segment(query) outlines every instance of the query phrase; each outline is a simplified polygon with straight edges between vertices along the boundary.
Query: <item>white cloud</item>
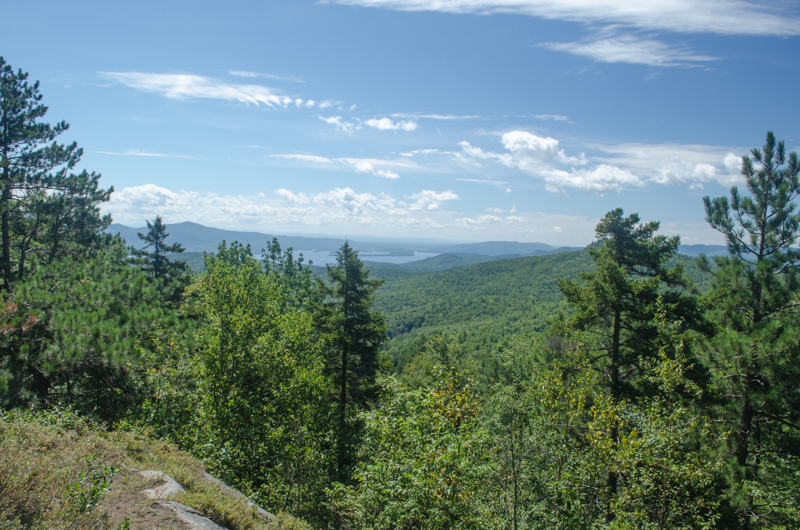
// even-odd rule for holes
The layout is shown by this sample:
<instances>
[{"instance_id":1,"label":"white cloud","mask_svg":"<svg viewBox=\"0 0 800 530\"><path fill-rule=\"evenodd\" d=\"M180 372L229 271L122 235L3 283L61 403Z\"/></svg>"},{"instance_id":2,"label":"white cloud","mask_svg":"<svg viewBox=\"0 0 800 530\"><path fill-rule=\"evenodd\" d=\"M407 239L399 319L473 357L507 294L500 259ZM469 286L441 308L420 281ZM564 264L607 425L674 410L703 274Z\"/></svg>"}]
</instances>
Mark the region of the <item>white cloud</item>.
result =
<instances>
[{"instance_id":1,"label":"white cloud","mask_svg":"<svg viewBox=\"0 0 800 530\"><path fill-rule=\"evenodd\" d=\"M511 153L497 153L490 151L485 151L466 142L460 142L465 155L499 162L508 167L514 167L545 180L545 190L563 195L566 186L590 193L603 194L609 192L618 192L626 186L643 186L642 180L626 170L605 164L600 165L592 169L583 169L577 170L573 167L586 165L588 161L583 153L578 157L570 157L559 146L559 142L551 137L541 137L528 132L516 130L502 134L503 145ZM553 163L573 166L570 171L553 167Z\"/></svg>"},{"instance_id":2,"label":"white cloud","mask_svg":"<svg viewBox=\"0 0 800 530\"><path fill-rule=\"evenodd\" d=\"M274 107L286 107L293 104L303 104L303 100L280 95L276 90L262 85L242 84L230 84L213 78L189 74L163 74L139 72L104 72L104 76L114 81L138 90L155 93L173 99L218 99L256 105L263 104Z\"/></svg>"},{"instance_id":3,"label":"white cloud","mask_svg":"<svg viewBox=\"0 0 800 530\"><path fill-rule=\"evenodd\" d=\"M395 172L388 170L376 170L371 162L366 160L356 160L355 163L355 168L357 172L362 173L368 173L385 178L392 179L397 179L401 177Z\"/></svg>"},{"instance_id":4,"label":"white cloud","mask_svg":"<svg viewBox=\"0 0 800 530\"><path fill-rule=\"evenodd\" d=\"M395 118L414 119L428 119L449 121L456 120L468 120L479 119L482 117L475 115L446 115L427 113L394 113L390 115Z\"/></svg>"},{"instance_id":5,"label":"white cloud","mask_svg":"<svg viewBox=\"0 0 800 530\"><path fill-rule=\"evenodd\" d=\"M129 149L124 152L120 153L116 152L100 151L94 151L95 153L102 154L118 156L129 156L152 157L180 158L189 159L196 159L197 157L188 156L182 155L175 155L160 153L156 153L139 150L135 150Z\"/></svg>"},{"instance_id":6,"label":"white cloud","mask_svg":"<svg viewBox=\"0 0 800 530\"><path fill-rule=\"evenodd\" d=\"M682 160L678 155L672 155L671 162L659 169L658 173L652 180L658 183L675 185L688 182L699 183L706 183L717 179L717 168L707 163L702 163L692 164Z\"/></svg>"},{"instance_id":7,"label":"white cloud","mask_svg":"<svg viewBox=\"0 0 800 530\"><path fill-rule=\"evenodd\" d=\"M291 191L287 189L279 188L281 189L275 189L273 193L291 202L298 204L309 204L310 200L308 196L301 192L301 193L296 194Z\"/></svg>"},{"instance_id":8,"label":"white cloud","mask_svg":"<svg viewBox=\"0 0 800 530\"><path fill-rule=\"evenodd\" d=\"M314 195L312 200L316 204L339 207L349 214L358 215L366 211L382 211L392 207L394 204L394 199L384 193L378 196L368 193L357 193L347 186L346 188L337 188L325 193L318 193Z\"/></svg>"},{"instance_id":9,"label":"white cloud","mask_svg":"<svg viewBox=\"0 0 800 530\"><path fill-rule=\"evenodd\" d=\"M330 158L313 155L299 154L275 154L270 157L293 160L296 160L318 164L337 164L350 165L357 173L371 174L379 177L391 179L397 179L401 177L398 173L386 168L419 169L418 165L411 161L403 160L389 160L373 159L351 158L344 157L340 158Z\"/></svg>"},{"instance_id":10,"label":"white cloud","mask_svg":"<svg viewBox=\"0 0 800 530\"><path fill-rule=\"evenodd\" d=\"M509 167L513 167L515 163L514 157L509 154L502 154L484 150L478 147L472 146L469 142L463 141L459 144L461 147L464 154L468 156L485 160L494 160Z\"/></svg>"},{"instance_id":11,"label":"white cloud","mask_svg":"<svg viewBox=\"0 0 800 530\"><path fill-rule=\"evenodd\" d=\"M569 118L567 116L554 114L540 114L533 117L542 120L565 121L569 121Z\"/></svg>"},{"instance_id":12,"label":"white cloud","mask_svg":"<svg viewBox=\"0 0 800 530\"><path fill-rule=\"evenodd\" d=\"M408 120L400 121L395 121L385 117L380 119L370 119L365 121L365 124L371 127L382 131L393 130L414 131L419 126L416 122Z\"/></svg>"},{"instance_id":13,"label":"white cloud","mask_svg":"<svg viewBox=\"0 0 800 530\"><path fill-rule=\"evenodd\" d=\"M391 179L399 179L400 175L395 172L388 170L376 170L374 174L381 177Z\"/></svg>"},{"instance_id":14,"label":"white cloud","mask_svg":"<svg viewBox=\"0 0 800 530\"><path fill-rule=\"evenodd\" d=\"M579 245L591 240L597 220L579 216L531 212L509 215L499 212L488 214L440 208L442 202L459 199L455 192L423 190L410 196L414 209L389 194L355 190L349 187L334 188L328 191L310 192L279 188L271 192L248 195L221 195L182 190L175 191L152 184L118 189L103 207L104 213L111 213L115 222L141 227L145 220L161 214L168 224L185 221L197 222L208 226L273 233L284 230L296 233L311 232L339 237L343 234L385 236L387 229L402 228L429 237L441 237L445 230L454 237L469 236L480 230L482 237L500 240L541 241L552 244ZM554 234L553 226L563 227L563 234ZM462 201L454 205L466 206Z\"/></svg>"},{"instance_id":15,"label":"white cloud","mask_svg":"<svg viewBox=\"0 0 800 530\"><path fill-rule=\"evenodd\" d=\"M475 230L484 230L487 226L503 224L517 224L526 222L524 218L517 216L507 216L504 218L494 215L482 215L475 218L466 217L455 219L456 224L464 228Z\"/></svg>"},{"instance_id":16,"label":"white cloud","mask_svg":"<svg viewBox=\"0 0 800 530\"><path fill-rule=\"evenodd\" d=\"M568 157L563 149L559 149L559 142L551 137L540 137L525 131L518 130L505 133L501 136L505 148L516 154L519 167L525 170L530 170L534 168L540 163L556 159L565 164L576 165L585 165L587 161L583 153L578 157Z\"/></svg>"},{"instance_id":17,"label":"white cloud","mask_svg":"<svg viewBox=\"0 0 800 530\"><path fill-rule=\"evenodd\" d=\"M725 187L743 182L740 174L741 158L731 152L731 148L705 145L657 144L619 144L614 146L602 145L591 146L609 155L593 157L606 163L623 167L655 183L675 185L685 183L702 188L703 184L715 182Z\"/></svg>"},{"instance_id":18,"label":"white cloud","mask_svg":"<svg viewBox=\"0 0 800 530\"><path fill-rule=\"evenodd\" d=\"M732 153L727 153L723 159L723 163L727 170L728 174L734 176L738 177L741 173L742 161L742 157L736 155Z\"/></svg>"},{"instance_id":19,"label":"white cloud","mask_svg":"<svg viewBox=\"0 0 800 530\"><path fill-rule=\"evenodd\" d=\"M439 208L444 201L453 200L458 200L459 196L452 191L446 191L438 193L431 190L422 190L421 192L413 194L407 198L415 199L415 202L408 207L412 211L431 211L439 209Z\"/></svg>"},{"instance_id":20,"label":"white cloud","mask_svg":"<svg viewBox=\"0 0 800 530\"><path fill-rule=\"evenodd\" d=\"M290 159L316 163L331 163L337 160L318 156L314 155L296 154L276 154L270 156L277 158Z\"/></svg>"},{"instance_id":21,"label":"white cloud","mask_svg":"<svg viewBox=\"0 0 800 530\"><path fill-rule=\"evenodd\" d=\"M283 76L272 74L238 70L231 70L227 73L238 77L253 78L268 78L272 79L288 81L300 83L306 83L302 78L294 76Z\"/></svg>"},{"instance_id":22,"label":"white cloud","mask_svg":"<svg viewBox=\"0 0 800 530\"><path fill-rule=\"evenodd\" d=\"M590 193L603 194L610 192L618 192L627 186L640 187L645 184L642 180L627 170L602 164L592 169L587 169L567 171L555 169L539 173L546 181L545 190L563 195L565 186Z\"/></svg>"},{"instance_id":23,"label":"white cloud","mask_svg":"<svg viewBox=\"0 0 800 530\"><path fill-rule=\"evenodd\" d=\"M348 134L352 134L356 130L363 128L358 121L354 121L350 122L343 120L342 116L337 116L327 117L319 116L319 119L329 124L334 125L337 130L344 132Z\"/></svg>"},{"instance_id":24,"label":"white cloud","mask_svg":"<svg viewBox=\"0 0 800 530\"><path fill-rule=\"evenodd\" d=\"M586 24L614 24L649 30L665 30L684 33L713 33L731 35L762 35L785 36L800 34L800 26L790 4L765 4L742 0L657 0L641 1L619 0L377 0L329 0L335 3L384 8L407 11L435 11L459 14L521 14L547 19L571 21Z\"/></svg>"},{"instance_id":25,"label":"white cloud","mask_svg":"<svg viewBox=\"0 0 800 530\"><path fill-rule=\"evenodd\" d=\"M539 45L550 50L560 51L583 56L602 62L611 63L625 63L664 67L672 67L693 65L716 60L717 58L705 55L696 54L687 49L668 45L655 39L641 39L634 35L621 35L613 37L589 41L565 42L550 42Z\"/></svg>"}]
</instances>

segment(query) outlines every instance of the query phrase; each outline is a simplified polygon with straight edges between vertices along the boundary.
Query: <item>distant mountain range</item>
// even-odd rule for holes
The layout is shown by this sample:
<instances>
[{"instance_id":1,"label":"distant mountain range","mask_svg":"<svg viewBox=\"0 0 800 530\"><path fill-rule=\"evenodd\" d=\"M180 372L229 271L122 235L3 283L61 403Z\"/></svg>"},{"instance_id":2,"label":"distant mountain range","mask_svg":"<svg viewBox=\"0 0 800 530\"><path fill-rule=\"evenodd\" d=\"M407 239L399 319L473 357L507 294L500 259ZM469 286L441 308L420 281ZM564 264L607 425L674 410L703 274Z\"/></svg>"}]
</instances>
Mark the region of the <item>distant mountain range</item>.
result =
<instances>
[{"instance_id":1,"label":"distant mountain range","mask_svg":"<svg viewBox=\"0 0 800 530\"><path fill-rule=\"evenodd\" d=\"M476 243L450 244L446 242L418 241L409 240L400 242L388 240L359 241L349 240L352 247L362 253L362 260L369 260L371 256L363 254L373 253L394 256L413 256L415 251L436 254L458 254L454 261L464 263L474 263L485 260L478 256L489 256L491 260L515 257L553 254L577 250L583 247L558 247L542 243L523 243L512 241L492 241ZM166 243L180 242L187 252L214 252L223 240L229 243L237 241L245 245L250 244L256 255L276 236L258 232L243 232L214 228L191 222L171 223L166 228L170 235ZM342 238L291 236L277 235L283 249L291 247L298 252L305 251L336 252L346 240ZM138 236L138 232L147 233L147 227L136 228L114 223L108 228L108 232L121 235L129 245L140 248L142 243ZM690 256L697 256L702 253L712 256L726 253L726 247L711 245L681 245L678 252ZM441 257L434 269L443 266Z\"/></svg>"}]
</instances>

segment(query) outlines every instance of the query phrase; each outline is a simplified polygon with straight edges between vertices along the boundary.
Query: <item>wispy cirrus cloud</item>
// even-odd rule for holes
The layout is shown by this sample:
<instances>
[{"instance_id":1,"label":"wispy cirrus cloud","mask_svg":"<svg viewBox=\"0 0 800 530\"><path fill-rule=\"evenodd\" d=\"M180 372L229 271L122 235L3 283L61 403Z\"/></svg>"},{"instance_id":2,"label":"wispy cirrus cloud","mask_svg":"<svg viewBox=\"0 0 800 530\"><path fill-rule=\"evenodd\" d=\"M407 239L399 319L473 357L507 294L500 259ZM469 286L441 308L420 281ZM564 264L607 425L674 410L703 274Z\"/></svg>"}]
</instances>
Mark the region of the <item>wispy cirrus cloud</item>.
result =
<instances>
[{"instance_id":1,"label":"wispy cirrus cloud","mask_svg":"<svg viewBox=\"0 0 800 530\"><path fill-rule=\"evenodd\" d=\"M644 2L625 0L387 0L327 0L336 4L384 8L405 11L434 11L458 14L518 14L553 20L571 21L586 24L608 24L648 30L663 30L681 33L712 33L728 35L757 35L790 36L800 34L800 20L790 4L773 3L769 4L743 0L651 0Z\"/></svg>"},{"instance_id":2,"label":"wispy cirrus cloud","mask_svg":"<svg viewBox=\"0 0 800 530\"><path fill-rule=\"evenodd\" d=\"M481 119L481 117L477 115L447 115L428 113L393 113L389 115L394 118L409 119L427 119L448 121Z\"/></svg>"},{"instance_id":3,"label":"wispy cirrus cloud","mask_svg":"<svg viewBox=\"0 0 800 530\"><path fill-rule=\"evenodd\" d=\"M266 73L238 70L231 70L227 73L238 77L251 78L266 78L301 83L305 83L307 82L300 77L292 76L284 76Z\"/></svg>"},{"instance_id":4,"label":"wispy cirrus cloud","mask_svg":"<svg viewBox=\"0 0 800 530\"><path fill-rule=\"evenodd\" d=\"M171 99L216 99L256 105L262 104L273 107L311 107L315 106L315 101L295 98L280 94L277 90L262 85L248 84L232 84L214 78L190 74L165 74L141 72L102 72L103 76L116 83L122 84L141 91L155 93Z\"/></svg>"},{"instance_id":5,"label":"wispy cirrus cloud","mask_svg":"<svg viewBox=\"0 0 800 530\"><path fill-rule=\"evenodd\" d=\"M329 116L331 117L318 116L319 119L324 122L334 126L337 130L351 135L353 132L362 129L361 120L355 119L349 121L340 116Z\"/></svg>"},{"instance_id":6,"label":"wispy cirrus cloud","mask_svg":"<svg viewBox=\"0 0 800 530\"><path fill-rule=\"evenodd\" d=\"M330 158L304 154L275 154L270 157L326 165L346 165L352 167L356 172L360 173L371 174L380 177L390 179L397 179L401 176L392 169L412 169L417 170L421 168L414 161L404 160L386 160L370 158L351 158L347 157L335 158Z\"/></svg>"},{"instance_id":7,"label":"wispy cirrus cloud","mask_svg":"<svg viewBox=\"0 0 800 530\"><path fill-rule=\"evenodd\" d=\"M631 34L627 34L592 40L569 42L549 42L538 45L549 50L559 51L590 58L597 61L609 63L624 63L663 67L697 66L703 63L717 60L719 58L695 53L683 47L672 46L651 38L643 39Z\"/></svg>"},{"instance_id":8,"label":"wispy cirrus cloud","mask_svg":"<svg viewBox=\"0 0 800 530\"><path fill-rule=\"evenodd\" d=\"M532 117L542 120L562 121L567 122L569 121L569 117L567 116L555 114L539 114Z\"/></svg>"},{"instance_id":9,"label":"wispy cirrus cloud","mask_svg":"<svg viewBox=\"0 0 800 530\"><path fill-rule=\"evenodd\" d=\"M94 153L117 156L132 156L147 157L170 158L197 159L198 157L191 156L160 153L130 149L123 152L97 151L93 151Z\"/></svg>"}]
</instances>

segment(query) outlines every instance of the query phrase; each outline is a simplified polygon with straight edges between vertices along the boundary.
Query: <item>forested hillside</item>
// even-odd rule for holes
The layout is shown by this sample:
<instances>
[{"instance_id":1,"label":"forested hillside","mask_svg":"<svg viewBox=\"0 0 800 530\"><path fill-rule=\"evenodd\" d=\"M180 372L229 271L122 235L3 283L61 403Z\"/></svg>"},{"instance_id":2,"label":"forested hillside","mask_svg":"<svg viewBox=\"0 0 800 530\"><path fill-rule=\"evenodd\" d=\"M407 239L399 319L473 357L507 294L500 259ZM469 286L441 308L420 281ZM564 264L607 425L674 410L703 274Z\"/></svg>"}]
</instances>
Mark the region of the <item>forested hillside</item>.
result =
<instances>
[{"instance_id":1,"label":"forested hillside","mask_svg":"<svg viewBox=\"0 0 800 530\"><path fill-rule=\"evenodd\" d=\"M727 255L696 260L677 254L681 238L659 234L660 224L616 208L606 213L595 227L596 240L582 251L480 262L470 255L444 255L437 260L394 267L366 264L346 241L338 249L334 263L312 269L275 239L264 243L264 255L235 240L203 255L202 274L193 274L162 216L149 220L136 247L106 232L112 219L100 211L114 191L100 186L100 174L74 171L83 151L56 141L68 124L47 125L38 86L0 60L1 223L0 400L0 530L60 529L129 530L132 524L110 502L121 487L140 503L136 520L153 521L157 504L141 502L141 477L113 482L117 471L155 462L182 474L188 490L175 498L233 530L315 528L330 530L789 529L800 528L800 249L800 217L794 201L800 198L800 160L768 132L765 145L740 161L749 194L703 199L707 221L728 241ZM259 519L243 499L228 503L205 470L226 481L278 518Z\"/></svg>"}]
</instances>

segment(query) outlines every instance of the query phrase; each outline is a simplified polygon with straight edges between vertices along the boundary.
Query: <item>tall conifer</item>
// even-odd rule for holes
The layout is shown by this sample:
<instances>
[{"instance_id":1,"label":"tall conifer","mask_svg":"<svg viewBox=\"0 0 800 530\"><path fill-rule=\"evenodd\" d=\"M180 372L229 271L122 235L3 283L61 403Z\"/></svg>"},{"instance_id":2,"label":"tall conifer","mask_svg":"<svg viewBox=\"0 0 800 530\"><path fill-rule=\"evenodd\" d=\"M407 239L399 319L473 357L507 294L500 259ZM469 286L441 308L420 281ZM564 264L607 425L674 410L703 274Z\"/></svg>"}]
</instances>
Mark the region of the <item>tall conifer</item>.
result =
<instances>
[{"instance_id":1,"label":"tall conifer","mask_svg":"<svg viewBox=\"0 0 800 530\"><path fill-rule=\"evenodd\" d=\"M325 297L322 303L316 305L320 330L329 345L326 363L326 371L331 378L336 389L337 410L337 473L341 481L347 480L357 437L350 417L354 405L361 405L375 397L375 378L378 365L377 356L378 349L387 337L384 316L372 309L375 290L384 282L369 278L369 273L353 248L346 241L338 252L336 265L326 265L328 282L318 279L318 286Z\"/></svg>"},{"instance_id":2,"label":"tall conifer","mask_svg":"<svg viewBox=\"0 0 800 530\"><path fill-rule=\"evenodd\" d=\"M731 484L730 498L742 528L747 529L784 525L788 528L800 524L800 482L791 468L800 456L800 320L798 316L800 288L800 250L792 247L800 236L800 216L793 201L800 195L800 164L797 153L786 154L783 142L777 142L773 133L768 131L763 150L756 148L742 159L742 171L749 195L741 195L737 187L731 188L731 197L704 198L707 222L726 237L729 256L714 258L716 268L703 255L699 263L707 270L715 270L715 284L711 299L715 303L716 317L723 330L711 345L709 361L715 372L718 394L722 402L721 419L730 430Z\"/></svg>"}]
</instances>

